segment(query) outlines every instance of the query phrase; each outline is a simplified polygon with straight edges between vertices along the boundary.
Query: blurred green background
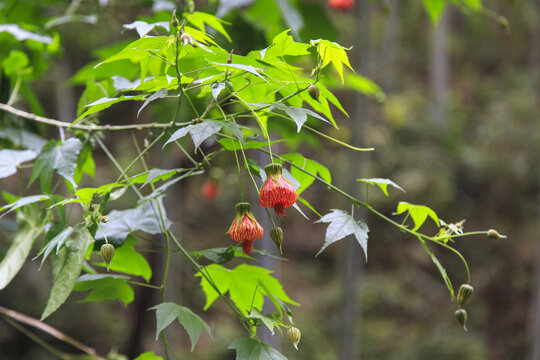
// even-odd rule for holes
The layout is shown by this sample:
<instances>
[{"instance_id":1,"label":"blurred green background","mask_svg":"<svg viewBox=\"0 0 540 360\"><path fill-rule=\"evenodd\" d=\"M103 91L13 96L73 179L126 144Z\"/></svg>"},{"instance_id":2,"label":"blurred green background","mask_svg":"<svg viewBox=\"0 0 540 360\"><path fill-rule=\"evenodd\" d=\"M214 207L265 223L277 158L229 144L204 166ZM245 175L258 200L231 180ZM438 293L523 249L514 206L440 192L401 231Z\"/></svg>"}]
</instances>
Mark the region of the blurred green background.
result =
<instances>
[{"instance_id":1,"label":"blurred green background","mask_svg":"<svg viewBox=\"0 0 540 360\"><path fill-rule=\"evenodd\" d=\"M273 268L288 294L302 306L293 309L296 326L303 332L298 352L278 336L260 335L291 359L388 359L392 360L425 359L540 359L540 253L539 242L540 190L540 1L536 0L485 0L482 12L472 12L449 5L437 27L432 24L421 0L358 1L349 11L334 10L323 0L221 1L196 1L196 10L214 12L228 21L232 44L218 38L223 46L240 54L265 47L275 34L290 27L297 40L325 38L353 48L349 53L354 70L379 84L387 97L369 97L343 86L332 89L350 115L350 119L335 111L340 130L330 134L354 145L377 148L373 153L356 153L309 135L274 147L283 154L294 148L331 169L334 183L365 199L365 187L353 179L379 177L392 179L408 192L391 191L388 197L371 190L368 200L385 214L391 214L399 201L429 205L448 223L466 219L465 230L497 229L509 239L466 238L455 246L469 260L475 293L469 307L468 333L463 331L453 318L455 308L438 273L419 243L367 214L362 214L370 227L368 264L359 247L351 238L333 245L318 258L313 258L323 243L325 226L308 221L292 210L282 223L285 234L284 250L289 262L260 260L259 264ZM27 46L0 32L0 55L4 60L10 48L17 47L29 56L33 68L26 78L20 103L14 105L48 117L72 121L85 81L72 76L81 68L96 61L100 49L137 38L135 33L123 30L121 25L137 20L168 21L172 7L183 8L183 2L139 0L0 1L0 24L23 23L40 31L50 18L70 13L96 17L82 22L71 22L50 27L60 35L50 47ZM159 302L158 294L146 289L136 289L136 300L125 308L119 303L77 304L85 296L76 292L47 322L102 353L115 351L133 358L144 351L161 351L156 339L154 314L145 310ZM207 175L188 179L169 191L165 204L176 231L190 250L229 245L225 231L230 224L237 195L234 163L228 157L213 164L226 170L217 199L207 202L200 192ZM177 256L169 283L169 299L190 307L212 327L214 340L204 335L192 354L187 335L177 323L166 330L178 359L234 359L234 352L226 348L235 337L246 335L232 312L219 301L204 313L204 296L191 269ZM0 295L0 305L39 318L50 289L50 270L36 261L29 263ZM0 359L50 359L50 353L0 319ZM320 185L314 185L304 195L322 214L347 203ZM104 140L124 165L136 154L129 135L108 134ZM100 117L103 123L128 123L136 117L137 105L118 105ZM467 278L458 258L449 253L436 252L457 286ZM180 153L153 151L149 160L155 167L180 167L186 158ZM96 180L116 178L116 173L103 154L96 150ZM173 111L170 103L155 104L140 121L158 120ZM29 170L21 176L3 179L0 188L16 194L30 175ZM9 219L2 222L0 248L5 252L11 238ZM148 255L155 277L159 279L160 255ZM34 127L45 138L59 137L57 129ZM6 91L11 85L3 78L0 102L7 102ZM38 333L46 341L68 351L73 351L44 334ZM254 246L272 249L273 245L267 237ZM276 137L295 129L271 128ZM118 206L128 207L133 198L124 198Z\"/></svg>"}]
</instances>

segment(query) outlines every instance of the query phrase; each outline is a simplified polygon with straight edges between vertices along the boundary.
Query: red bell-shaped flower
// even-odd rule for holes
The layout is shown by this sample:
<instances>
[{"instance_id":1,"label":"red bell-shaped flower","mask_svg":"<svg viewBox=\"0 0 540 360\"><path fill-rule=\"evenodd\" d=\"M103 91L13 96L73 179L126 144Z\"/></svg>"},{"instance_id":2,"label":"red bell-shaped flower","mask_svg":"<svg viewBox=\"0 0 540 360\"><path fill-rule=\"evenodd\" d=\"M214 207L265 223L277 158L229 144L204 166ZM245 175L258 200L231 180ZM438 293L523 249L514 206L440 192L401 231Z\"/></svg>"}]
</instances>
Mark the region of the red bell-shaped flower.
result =
<instances>
[{"instance_id":1,"label":"red bell-shaped flower","mask_svg":"<svg viewBox=\"0 0 540 360\"><path fill-rule=\"evenodd\" d=\"M205 200L209 201L213 201L219 194L220 190L219 189L219 185L217 181L211 178L208 178L203 184L201 188L201 193Z\"/></svg>"},{"instance_id":2,"label":"red bell-shaped flower","mask_svg":"<svg viewBox=\"0 0 540 360\"><path fill-rule=\"evenodd\" d=\"M328 3L332 8L337 9L344 11L345 11L351 8L354 4L354 0L328 0Z\"/></svg>"},{"instance_id":3,"label":"red bell-shaped flower","mask_svg":"<svg viewBox=\"0 0 540 360\"><path fill-rule=\"evenodd\" d=\"M273 163L268 165L264 169L267 175L267 178L262 187L259 194L259 202L262 207L272 207L277 215L286 216L284 212L285 208L292 206L297 201L297 194L294 187L282 174L282 164Z\"/></svg>"},{"instance_id":4,"label":"red bell-shaped flower","mask_svg":"<svg viewBox=\"0 0 540 360\"><path fill-rule=\"evenodd\" d=\"M231 225L228 232L230 237L235 241L241 242L244 253L248 255L253 251L253 241L259 239L264 235L264 231L260 224L256 220L252 212L250 203L242 202L235 205L236 216Z\"/></svg>"}]
</instances>

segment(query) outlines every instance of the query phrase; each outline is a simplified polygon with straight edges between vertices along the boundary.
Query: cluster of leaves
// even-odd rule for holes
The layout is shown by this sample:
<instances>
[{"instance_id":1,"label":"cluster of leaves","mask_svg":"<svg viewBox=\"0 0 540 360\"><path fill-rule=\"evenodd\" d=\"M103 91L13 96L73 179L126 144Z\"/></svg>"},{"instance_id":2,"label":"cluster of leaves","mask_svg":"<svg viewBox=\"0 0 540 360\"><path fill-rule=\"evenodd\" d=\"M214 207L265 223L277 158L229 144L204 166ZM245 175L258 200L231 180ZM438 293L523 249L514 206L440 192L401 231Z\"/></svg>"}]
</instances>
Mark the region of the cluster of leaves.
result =
<instances>
[{"instance_id":1,"label":"cluster of leaves","mask_svg":"<svg viewBox=\"0 0 540 360\"><path fill-rule=\"evenodd\" d=\"M355 206L363 207L419 239L441 273L453 299L453 289L447 273L425 242L431 241L454 251L448 243L452 238L467 235L441 222L435 212L426 206L400 203L396 212L411 218L414 226L399 224L379 213L369 205L334 187L329 168L299 153L273 154L268 124L272 122L290 124L299 132L311 132L328 140L344 144L326 134L329 127L339 128L331 107L348 114L328 87L333 82L323 75L330 63L341 81L361 83L366 95L379 99L384 97L379 87L360 75L344 72L344 68L352 69L347 54L348 49L334 42L320 39L306 43L296 42L287 30L277 34L267 48L240 55L222 48L208 30L230 40L222 20L203 12L186 12L180 21L151 23L136 21L123 27L136 31L140 38L75 75L75 79L88 79L78 107L76 120L70 124L54 124L70 129L74 135L62 140L14 142L16 149L0 150L0 177L12 176L21 164L34 160L30 184L38 179L42 193L19 198L3 193L8 204L0 208L3 215L16 210L19 228L9 250L0 263L0 290L7 286L25 262L41 235L45 234L38 256L52 263L53 281L49 299L41 317L43 321L60 307L73 291L90 291L82 302L119 300L128 305L134 298L133 285L153 287L162 293L162 303L154 307L157 322L156 339L176 318L188 333L193 349L204 329L211 335L209 326L191 310L178 304L164 301L165 284L151 284L152 272L145 258L136 248L142 233L159 236L167 253L166 274L172 245L192 264L206 298L206 310L220 297L236 313L252 337L235 340L229 348L236 350L238 359L258 358L283 359L281 354L256 338L254 329L263 325L271 331L286 329L293 325L291 305L296 305L269 270L244 263L232 269L223 266L234 257L248 258L233 246L188 253L173 233L162 200L168 188L182 180L203 173L210 160L224 152L234 153L238 163L251 177L257 191L256 177L262 177L260 164L246 155L247 148L260 151L291 167L285 173L301 195L314 181L319 181L346 198ZM162 99L177 100L177 109L172 118L139 126L160 131L120 173L116 181L93 187L79 187L85 174L94 176L95 168L92 153L98 145L114 164L118 164L101 140L104 131L112 130L113 126L99 124L99 113L116 104L127 101L141 101L138 116L153 102ZM205 147L204 162L193 161L192 168L168 169L151 168L142 173L129 176L131 168L140 160L147 169L143 155L159 144L165 147L175 146L184 151L186 135L191 136L194 151ZM303 197L298 200L328 224L324 243L319 253L335 242L353 234L367 256L368 227L365 222L346 211L335 209L323 216ZM123 196L131 188L139 198L135 208L104 212L111 202ZM117 248L110 266L115 275L96 270L105 266L97 253L103 243L111 243ZM26 61L15 52L6 59L10 74L21 73ZM390 179L358 179L368 185L376 185L388 196L388 186L403 190ZM435 238L417 232L429 216L441 230ZM69 217L66 208L79 205L85 214L77 220ZM276 311L264 315L262 307L265 297L274 304ZM306 90L315 84L321 94L315 99ZM114 125L115 130L137 129L137 125ZM137 359L158 359L153 353L145 353ZM179 118L186 113L194 115L189 121L180 122ZM58 188L63 183L69 196L62 195ZM198 263L203 257L213 263L205 266ZM17 38L20 29L9 32ZM31 120L41 121L34 116L26 116ZM140 276L146 283L136 282ZM368 150L345 145L356 150Z\"/></svg>"}]
</instances>

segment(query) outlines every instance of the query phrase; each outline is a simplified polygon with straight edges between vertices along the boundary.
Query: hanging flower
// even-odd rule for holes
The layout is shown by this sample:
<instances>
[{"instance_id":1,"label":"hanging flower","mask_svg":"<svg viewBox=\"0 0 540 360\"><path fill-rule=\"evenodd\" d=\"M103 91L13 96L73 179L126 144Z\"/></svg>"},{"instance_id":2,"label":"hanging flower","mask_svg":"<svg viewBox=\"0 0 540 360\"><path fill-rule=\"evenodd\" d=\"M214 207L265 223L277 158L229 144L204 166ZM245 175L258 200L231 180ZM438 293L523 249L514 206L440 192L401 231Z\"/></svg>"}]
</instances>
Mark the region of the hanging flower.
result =
<instances>
[{"instance_id":1,"label":"hanging flower","mask_svg":"<svg viewBox=\"0 0 540 360\"><path fill-rule=\"evenodd\" d=\"M228 232L230 237L237 242L241 242L244 253L248 255L253 251L253 241L259 239L263 236L264 231L260 224L256 220L252 212L250 203L242 202L235 205L236 216L231 225Z\"/></svg>"},{"instance_id":2,"label":"hanging flower","mask_svg":"<svg viewBox=\"0 0 540 360\"><path fill-rule=\"evenodd\" d=\"M201 193L204 198L209 201L213 201L219 194L219 189L218 182L212 178L208 178L203 184L201 187Z\"/></svg>"},{"instance_id":3,"label":"hanging flower","mask_svg":"<svg viewBox=\"0 0 540 360\"><path fill-rule=\"evenodd\" d=\"M354 5L354 0L328 0L328 3L330 7L344 11L349 9L353 7Z\"/></svg>"},{"instance_id":4,"label":"hanging flower","mask_svg":"<svg viewBox=\"0 0 540 360\"><path fill-rule=\"evenodd\" d=\"M286 216L284 212L285 208L292 206L297 201L297 194L294 187L282 174L282 164L273 163L268 165L264 169L267 175L267 178L260 191L259 200L260 205L264 207L272 207L277 215Z\"/></svg>"},{"instance_id":5,"label":"hanging flower","mask_svg":"<svg viewBox=\"0 0 540 360\"><path fill-rule=\"evenodd\" d=\"M220 192L220 184L225 175L224 169L217 167L212 167L209 172L209 176L208 177L201 187L201 193L205 200L212 201L219 196Z\"/></svg>"}]
</instances>

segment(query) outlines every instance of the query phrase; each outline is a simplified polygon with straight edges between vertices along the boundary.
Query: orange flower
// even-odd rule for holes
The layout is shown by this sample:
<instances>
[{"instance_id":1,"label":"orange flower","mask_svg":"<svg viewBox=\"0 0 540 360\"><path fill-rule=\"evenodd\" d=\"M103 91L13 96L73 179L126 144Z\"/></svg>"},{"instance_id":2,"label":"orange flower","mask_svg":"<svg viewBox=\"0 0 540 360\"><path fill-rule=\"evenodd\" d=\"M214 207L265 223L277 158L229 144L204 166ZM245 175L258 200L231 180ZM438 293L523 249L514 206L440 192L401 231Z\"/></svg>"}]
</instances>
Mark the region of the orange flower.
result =
<instances>
[{"instance_id":1,"label":"orange flower","mask_svg":"<svg viewBox=\"0 0 540 360\"><path fill-rule=\"evenodd\" d=\"M219 189L218 182L212 178L208 178L203 184L201 188L201 193L205 199L209 201L213 201L219 194Z\"/></svg>"},{"instance_id":2,"label":"orange flower","mask_svg":"<svg viewBox=\"0 0 540 360\"><path fill-rule=\"evenodd\" d=\"M264 235L264 231L260 224L256 220L251 211L251 207L250 203L244 202L236 204L235 208L236 212L236 216L231 225L228 232L229 236L236 242L241 242L244 253L248 255L253 251L253 241L259 239Z\"/></svg>"},{"instance_id":3,"label":"orange flower","mask_svg":"<svg viewBox=\"0 0 540 360\"><path fill-rule=\"evenodd\" d=\"M354 0L328 0L328 3L330 7L344 11L349 9L353 7L354 5Z\"/></svg>"},{"instance_id":4,"label":"orange flower","mask_svg":"<svg viewBox=\"0 0 540 360\"><path fill-rule=\"evenodd\" d=\"M284 212L285 208L292 206L297 201L297 194L294 187L282 174L282 165L274 163L266 166L265 171L267 175L267 178L262 187L259 194L259 202L262 207L272 207L277 215L286 216Z\"/></svg>"}]
</instances>

